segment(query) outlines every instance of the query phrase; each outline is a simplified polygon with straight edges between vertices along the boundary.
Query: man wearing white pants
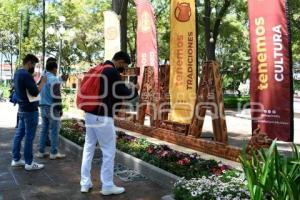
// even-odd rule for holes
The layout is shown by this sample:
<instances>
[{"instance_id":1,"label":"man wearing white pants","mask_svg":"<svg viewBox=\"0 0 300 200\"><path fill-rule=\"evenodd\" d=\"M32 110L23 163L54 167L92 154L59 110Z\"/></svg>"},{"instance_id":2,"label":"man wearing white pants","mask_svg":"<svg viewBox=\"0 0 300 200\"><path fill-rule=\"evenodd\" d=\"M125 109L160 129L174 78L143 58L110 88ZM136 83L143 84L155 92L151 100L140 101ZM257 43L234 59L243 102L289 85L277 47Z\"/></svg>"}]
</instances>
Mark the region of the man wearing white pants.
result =
<instances>
[{"instance_id":1,"label":"man wearing white pants","mask_svg":"<svg viewBox=\"0 0 300 200\"><path fill-rule=\"evenodd\" d=\"M83 153L82 166L81 173L81 186L87 186L92 187L91 177L90 173L91 167L91 163L93 158L96 145L97 141L99 142L101 150L103 155L103 159L101 169L101 174L100 176L102 184L102 189L106 190L114 187L113 179L114 169L114 161L116 149L116 136L113 118L94 115L95 114L86 113L85 120L86 130L85 143Z\"/></svg>"},{"instance_id":2,"label":"man wearing white pants","mask_svg":"<svg viewBox=\"0 0 300 200\"><path fill-rule=\"evenodd\" d=\"M119 72L122 73L127 66L131 63L129 55L124 52L119 52L114 55L112 62L107 60L103 65L111 65L111 67L107 67L101 72L99 97L101 97L101 104L92 112L86 112L85 118L86 132L83 154L81 172L81 192L84 193L89 192L93 185L91 178L91 165L97 141L99 142L103 157L102 162L100 177L102 184L101 194L105 195L120 194L126 191L123 187L118 187L115 185L113 180L114 176L114 161L116 149L116 135L113 117L117 109L116 105L122 101L122 99L131 99L135 97L136 93L126 87L124 83L121 82L121 78Z\"/></svg>"}]
</instances>

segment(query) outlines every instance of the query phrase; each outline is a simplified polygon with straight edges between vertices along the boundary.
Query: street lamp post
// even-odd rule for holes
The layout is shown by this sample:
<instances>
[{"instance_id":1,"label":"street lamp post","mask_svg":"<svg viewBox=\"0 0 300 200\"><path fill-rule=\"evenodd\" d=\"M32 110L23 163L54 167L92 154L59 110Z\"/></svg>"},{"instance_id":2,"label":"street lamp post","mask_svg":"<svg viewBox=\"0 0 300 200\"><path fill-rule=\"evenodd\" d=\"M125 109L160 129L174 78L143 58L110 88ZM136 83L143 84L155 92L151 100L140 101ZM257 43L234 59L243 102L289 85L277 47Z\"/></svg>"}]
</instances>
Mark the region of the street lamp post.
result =
<instances>
[{"instance_id":1,"label":"street lamp post","mask_svg":"<svg viewBox=\"0 0 300 200\"><path fill-rule=\"evenodd\" d=\"M61 61L62 46L62 37L60 37L59 40L59 45L58 60L58 74L60 75Z\"/></svg>"},{"instance_id":2,"label":"street lamp post","mask_svg":"<svg viewBox=\"0 0 300 200\"><path fill-rule=\"evenodd\" d=\"M45 50L46 52L45 48L46 50L45 45L45 20L46 16L45 9L45 0L43 0L43 30L42 45L42 49L43 53L42 58L42 67L44 71L45 65Z\"/></svg>"},{"instance_id":3,"label":"street lamp post","mask_svg":"<svg viewBox=\"0 0 300 200\"><path fill-rule=\"evenodd\" d=\"M10 57L11 74L11 79L13 79L14 72L13 69L13 52L12 52L14 47L13 44L15 44L15 40L16 40L15 36L11 33L9 36L10 46L11 49L9 50L11 50ZM16 63L15 64L16 66Z\"/></svg>"},{"instance_id":4,"label":"street lamp post","mask_svg":"<svg viewBox=\"0 0 300 200\"><path fill-rule=\"evenodd\" d=\"M61 63L62 53L62 48L63 36L66 30L65 31L64 25L65 21L65 17L63 16L59 16L59 27L58 31L59 37L59 50L58 65L58 72L60 76Z\"/></svg>"},{"instance_id":5,"label":"street lamp post","mask_svg":"<svg viewBox=\"0 0 300 200\"><path fill-rule=\"evenodd\" d=\"M58 75L60 75L62 59L62 54L63 42L63 38L66 32L66 28L65 21L66 20L64 16L59 16L59 19L57 23L53 25L55 26L54 27L52 26L47 29L47 31L50 35L54 35L56 33L57 36L59 40L58 57ZM70 30L69 33L70 37L74 37L74 31Z\"/></svg>"}]
</instances>

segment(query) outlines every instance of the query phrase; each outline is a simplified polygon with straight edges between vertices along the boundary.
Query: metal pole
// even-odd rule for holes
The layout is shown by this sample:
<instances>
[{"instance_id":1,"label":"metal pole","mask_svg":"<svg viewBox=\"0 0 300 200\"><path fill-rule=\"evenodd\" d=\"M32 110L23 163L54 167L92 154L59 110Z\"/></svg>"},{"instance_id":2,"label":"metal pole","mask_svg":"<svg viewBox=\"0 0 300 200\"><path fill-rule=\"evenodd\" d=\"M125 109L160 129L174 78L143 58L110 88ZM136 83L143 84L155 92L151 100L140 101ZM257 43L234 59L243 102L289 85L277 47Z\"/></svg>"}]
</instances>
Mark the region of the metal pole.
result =
<instances>
[{"instance_id":1,"label":"metal pole","mask_svg":"<svg viewBox=\"0 0 300 200\"><path fill-rule=\"evenodd\" d=\"M59 50L58 65L58 75L60 75L61 65L61 58L62 44L62 38L61 35L59 39L60 39L59 44Z\"/></svg>"},{"instance_id":2,"label":"metal pole","mask_svg":"<svg viewBox=\"0 0 300 200\"><path fill-rule=\"evenodd\" d=\"M19 38L19 53L18 66L20 66L21 55L21 51L22 39L22 11L20 14L20 23Z\"/></svg>"},{"instance_id":3,"label":"metal pole","mask_svg":"<svg viewBox=\"0 0 300 200\"><path fill-rule=\"evenodd\" d=\"M11 80L13 80L14 73L13 68L13 55L11 52L10 57L11 71ZM11 47L12 45L12 40L11 42Z\"/></svg>"},{"instance_id":4,"label":"metal pole","mask_svg":"<svg viewBox=\"0 0 300 200\"><path fill-rule=\"evenodd\" d=\"M43 0L43 31L42 44L43 42L42 47L43 54L42 57L42 67L43 71L45 67L45 28L46 30L45 25L46 22L45 21L46 16L45 9L45 0Z\"/></svg>"},{"instance_id":5,"label":"metal pole","mask_svg":"<svg viewBox=\"0 0 300 200\"><path fill-rule=\"evenodd\" d=\"M2 75L3 71L3 52L2 54L3 46L3 40L1 43L1 61L0 59L1 67L1 82L3 79L3 73Z\"/></svg>"}]
</instances>

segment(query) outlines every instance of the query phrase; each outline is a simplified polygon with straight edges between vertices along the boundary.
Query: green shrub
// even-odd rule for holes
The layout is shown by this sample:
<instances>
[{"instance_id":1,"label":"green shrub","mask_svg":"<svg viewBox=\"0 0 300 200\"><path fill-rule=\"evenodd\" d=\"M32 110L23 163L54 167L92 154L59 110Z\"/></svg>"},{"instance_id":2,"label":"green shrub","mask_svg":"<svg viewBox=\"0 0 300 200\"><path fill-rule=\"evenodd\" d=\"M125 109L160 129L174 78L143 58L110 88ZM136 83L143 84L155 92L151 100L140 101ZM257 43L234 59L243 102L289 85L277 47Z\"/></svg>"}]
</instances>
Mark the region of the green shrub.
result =
<instances>
[{"instance_id":1,"label":"green shrub","mask_svg":"<svg viewBox=\"0 0 300 200\"><path fill-rule=\"evenodd\" d=\"M238 107L242 108L246 105L250 105L250 97L248 96L241 97L229 96L225 96L224 99L224 107L227 108L240 108Z\"/></svg>"},{"instance_id":2,"label":"green shrub","mask_svg":"<svg viewBox=\"0 0 300 200\"><path fill-rule=\"evenodd\" d=\"M290 157L280 155L277 149L276 141L274 141L269 149L267 150L262 149L256 152L252 152L251 158L249 161L245 148L243 151L241 158L240 158L246 178L248 182L248 188L251 195L251 199L256 200L270 199L279 200L299 200L300 194L300 162L299 151L297 146L293 145L293 155Z\"/></svg>"}]
</instances>

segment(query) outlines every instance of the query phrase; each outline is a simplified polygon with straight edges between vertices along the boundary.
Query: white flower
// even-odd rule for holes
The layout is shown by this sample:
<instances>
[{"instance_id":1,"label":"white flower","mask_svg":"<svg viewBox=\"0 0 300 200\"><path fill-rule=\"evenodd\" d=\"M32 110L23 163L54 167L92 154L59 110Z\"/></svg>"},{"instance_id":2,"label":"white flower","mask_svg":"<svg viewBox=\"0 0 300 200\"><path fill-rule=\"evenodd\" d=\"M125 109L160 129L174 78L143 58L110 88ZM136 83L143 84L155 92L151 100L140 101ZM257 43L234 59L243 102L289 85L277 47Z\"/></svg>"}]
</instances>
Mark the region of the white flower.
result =
<instances>
[{"instance_id":1,"label":"white flower","mask_svg":"<svg viewBox=\"0 0 300 200\"><path fill-rule=\"evenodd\" d=\"M197 192L196 191L192 191L191 194L194 198L195 197L197 196Z\"/></svg>"}]
</instances>

